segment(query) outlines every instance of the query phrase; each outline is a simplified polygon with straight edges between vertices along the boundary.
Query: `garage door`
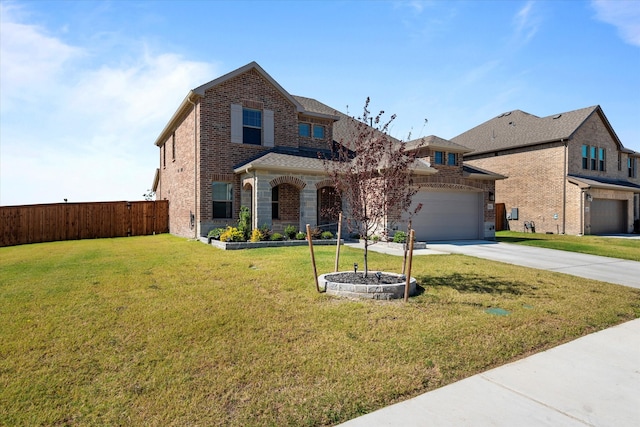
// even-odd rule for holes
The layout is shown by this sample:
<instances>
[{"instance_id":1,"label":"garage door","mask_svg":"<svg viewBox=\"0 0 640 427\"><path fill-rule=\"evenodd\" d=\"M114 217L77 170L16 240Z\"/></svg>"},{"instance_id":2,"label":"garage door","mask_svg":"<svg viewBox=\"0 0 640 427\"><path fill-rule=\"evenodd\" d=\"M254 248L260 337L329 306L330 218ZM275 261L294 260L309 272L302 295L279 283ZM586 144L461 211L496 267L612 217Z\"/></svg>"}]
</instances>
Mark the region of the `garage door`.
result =
<instances>
[{"instance_id":1,"label":"garage door","mask_svg":"<svg viewBox=\"0 0 640 427\"><path fill-rule=\"evenodd\" d=\"M627 200L594 199L591 205L591 234L626 233L626 224Z\"/></svg>"},{"instance_id":2,"label":"garage door","mask_svg":"<svg viewBox=\"0 0 640 427\"><path fill-rule=\"evenodd\" d=\"M479 201L480 193L470 192L429 192L423 191L415 195L413 199L414 204L422 203L423 207L413 219L413 227L416 233L416 239L420 241L453 240L478 239L482 223L481 219Z\"/></svg>"}]
</instances>

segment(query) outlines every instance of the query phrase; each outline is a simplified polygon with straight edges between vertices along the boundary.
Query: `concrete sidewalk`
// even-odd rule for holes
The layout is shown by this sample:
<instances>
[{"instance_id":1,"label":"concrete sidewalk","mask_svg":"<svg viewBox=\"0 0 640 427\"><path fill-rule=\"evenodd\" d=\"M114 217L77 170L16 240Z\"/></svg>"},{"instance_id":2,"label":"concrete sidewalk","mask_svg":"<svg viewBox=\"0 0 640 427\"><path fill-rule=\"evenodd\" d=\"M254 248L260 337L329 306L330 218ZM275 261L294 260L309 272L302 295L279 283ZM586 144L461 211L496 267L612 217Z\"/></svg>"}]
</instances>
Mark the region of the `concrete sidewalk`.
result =
<instances>
[{"instance_id":1,"label":"concrete sidewalk","mask_svg":"<svg viewBox=\"0 0 640 427\"><path fill-rule=\"evenodd\" d=\"M526 358L471 377L344 423L345 427L412 426L593 426L640 426L640 318L621 325L586 336ZM640 263L604 257L510 244L484 241L442 242L427 245L427 249L414 251L414 255L431 255L455 253L557 272L640 288ZM370 250L401 256L403 251L373 245Z\"/></svg>"},{"instance_id":2,"label":"concrete sidewalk","mask_svg":"<svg viewBox=\"0 0 640 427\"><path fill-rule=\"evenodd\" d=\"M346 427L417 426L467 426L482 427L545 426L606 426L631 427L640 425L640 318L630 322L580 338L571 342L469 378L341 424Z\"/></svg>"}]
</instances>

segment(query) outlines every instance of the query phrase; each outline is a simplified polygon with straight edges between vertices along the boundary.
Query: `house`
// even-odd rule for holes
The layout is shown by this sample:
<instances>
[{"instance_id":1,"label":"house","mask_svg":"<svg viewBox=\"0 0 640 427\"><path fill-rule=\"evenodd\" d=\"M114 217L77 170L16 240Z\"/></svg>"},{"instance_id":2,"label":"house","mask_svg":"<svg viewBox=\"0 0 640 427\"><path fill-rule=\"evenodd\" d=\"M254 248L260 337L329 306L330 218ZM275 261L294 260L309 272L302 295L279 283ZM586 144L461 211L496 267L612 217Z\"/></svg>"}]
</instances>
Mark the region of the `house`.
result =
<instances>
[{"instance_id":1,"label":"house","mask_svg":"<svg viewBox=\"0 0 640 427\"><path fill-rule=\"evenodd\" d=\"M159 164L153 186L157 198L169 200L170 233L187 237L205 236L210 229L236 224L241 205L249 208L253 227L267 226L277 232L289 224L303 231L306 224L316 225L336 221L325 216L323 207L330 206L339 198L318 154L330 153L331 145L343 140L348 133L352 118L311 98L292 96L256 63L252 62L190 91L155 141L159 149ZM415 203L422 202L426 205L412 221L418 239L425 240L493 238L495 217L492 200L495 189L495 180L505 178L482 169L463 164L462 155L470 151L461 145L435 137L428 137L423 147L415 141L406 143L419 151L421 168L416 169L416 182L422 186Z\"/></svg>"},{"instance_id":2,"label":"house","mask_svg":"<svg viewBox=\"0 0 640 427\"><path fill-rule=\"evenodd\" d=\"M640 183L638 175L638 160L640 153L625 148L613 129L599 105L544 117L540 117L518 110L502 114L453 138L453 142L473 149L464 155L464 162L475 167L486 168L509 177L496 183L496 202L504 203L509 227L520 232L533 225L536 232L579 235L634 232L634 223L638 228Z\"/></svg>"}]
</instances>

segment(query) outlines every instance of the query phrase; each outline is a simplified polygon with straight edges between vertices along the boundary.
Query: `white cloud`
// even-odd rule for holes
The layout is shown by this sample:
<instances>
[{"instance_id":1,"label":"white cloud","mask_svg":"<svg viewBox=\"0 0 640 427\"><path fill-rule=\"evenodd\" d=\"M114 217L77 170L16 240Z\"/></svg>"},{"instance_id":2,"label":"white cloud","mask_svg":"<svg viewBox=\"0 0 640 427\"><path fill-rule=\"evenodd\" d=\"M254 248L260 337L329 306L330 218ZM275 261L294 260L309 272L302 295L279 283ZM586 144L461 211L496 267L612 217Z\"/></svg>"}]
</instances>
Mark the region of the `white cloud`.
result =
<instances>
[{"instance_id":1,"label":"white cloud","mask_svg":"<svg viewBox=\"0 0 640 427\"><path fill-rule=\"evenodd\" d=\"M596 11L596 19L615 26L620 36L626 43L640 47L640 3L636 0L619 0L615 1L593 0L592 5Z\"/></svg>"},{"instance_id":2,"label":"white cloud","mask_svg":"<svg viewBox=\"0 0 640 427\"><path fill-rule=\"evenodd\" d=\"M158 165L158 151L153 142L190 89L217 77L215 66L209 63L190 61L175 53L154 53L145 49L142 41L130 40L130 51L106 51L95 45L72 46L48 34L46 29L19 21L16 13L2 5L2 78L1 82L2 102L0 137L0 205L58 202L65 198L75 201L120 200L140 200L144 191L150 187L155 169ZM118 65L101 65L91 68L77 59L84 55L103 58L105 62Z\"/></svg>"},{"instance_id":3,"label":"white cloud","mask_svg":"<svg viewBox=\"0 0 640 427\"><path fill-rule=\"evenodd\" d=\"M528 1L516 14L513 19L513 23L515 27L515 37L517 42L524 44L531 40L537 32L540 25L540 20L534 9L534 1Z\"/></svg>"}]
</instances>

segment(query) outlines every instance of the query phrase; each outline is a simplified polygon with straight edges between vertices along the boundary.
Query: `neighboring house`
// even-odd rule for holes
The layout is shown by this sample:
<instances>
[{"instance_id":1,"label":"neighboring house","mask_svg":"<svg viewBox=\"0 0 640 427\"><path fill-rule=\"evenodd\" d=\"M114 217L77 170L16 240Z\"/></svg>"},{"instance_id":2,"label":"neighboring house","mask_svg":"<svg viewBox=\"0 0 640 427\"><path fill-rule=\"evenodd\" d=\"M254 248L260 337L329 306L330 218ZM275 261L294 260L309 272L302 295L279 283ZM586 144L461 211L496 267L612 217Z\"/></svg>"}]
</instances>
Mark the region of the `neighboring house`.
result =
<instances>
[{"instance_id":1,"label":"neighboring house","mask_svg":"<svg viewBox=\"0 0 640 427\"><path fill-rule=\"evenodd\" d=\"M586 234L630 233L638 226L640 183L638 172L638 160L640 153L624 148L599 105L590 107L540 118L519 110L502 114L452 139L456 143L469 147L474 151L465 154L464 161L473 166L489 169L509 177L496 185L496 201L504 203L510 228L517 231L525 231L525 222L535 225L535 232L579 235Z\"/></svg>"},{"instance_id":2,"label":"neighboring house","mask_svg":"<svg viewBox=\"0 0 640 427\"><path fill-rule=\"evenodd\" d=\"M250 208L252 227L267 226L277 232L290 224L303 231L306 224L316 225L335 222L335 218L326 218L323 208L331 206L338 198L318 153L330 154L329 148L348 134L351 118L313 99L290 95L256 63L253 62L190 91L155 142L160 149L160 166L156 173L153 188L158 199L169 199L170 233L187 237L205 236L210 229L236 224L241 205ZM412 220L419 240L494 238L495 218L493 200L495 180L505 177L462 164L462 155L470 150L457 144L435 137L428 137L419 151L420 162L416 170L416 182L423 187L413 200L424 203L424 207ZM409 143L414 148L419 145L414 141Z\"/></svg>"}]
</instances>

